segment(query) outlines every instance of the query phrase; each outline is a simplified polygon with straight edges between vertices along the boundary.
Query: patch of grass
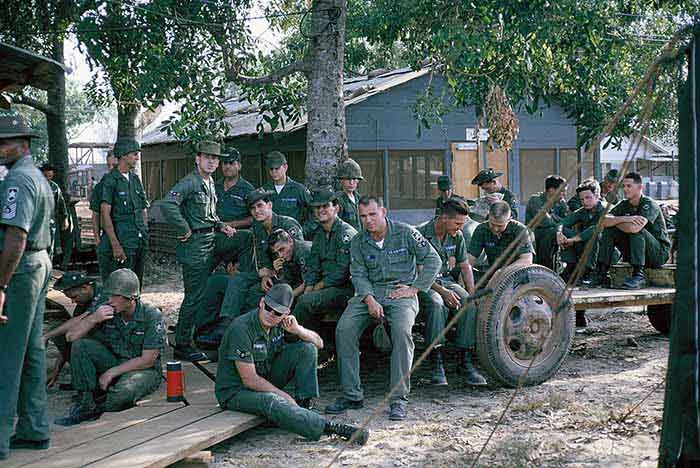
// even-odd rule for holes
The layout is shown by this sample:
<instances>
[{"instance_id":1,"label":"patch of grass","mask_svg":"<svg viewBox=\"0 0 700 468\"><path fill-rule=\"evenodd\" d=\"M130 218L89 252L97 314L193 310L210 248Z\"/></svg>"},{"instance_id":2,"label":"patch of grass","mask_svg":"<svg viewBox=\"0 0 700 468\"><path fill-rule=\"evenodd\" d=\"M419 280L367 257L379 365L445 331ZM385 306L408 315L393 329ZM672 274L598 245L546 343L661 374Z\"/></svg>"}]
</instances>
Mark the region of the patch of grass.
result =
<instances>
[{"instance_id":1,"label":"patch of grass","mask_svg":"<svg viewBox=\"0 0 700 468\"><path fill-rule=\"evenodd\" d=\"M544 411L548 410L551 411L570 410L574 402L574 398L570 393L555 391L550 391L545 395L537 395L533 397L527 397L522 401L517 403L512 406L512 411L515 413L531 413L537 411Z\"/></svg>"},{"instance_id":2,"label":"patch of grass","mask_svg":"<svg viewBox=\"0 0 700 468\"><path fill-rule=\"evenodd\" d=\"M522 437L512 436L495 445L482 456L477 466L481 468L538 468L543 467L558 468L566 465L568 448L563 441L556 439L538 439L533 436ZM465 460L466 464L470 465L471 461Z\"/></svg>"}]
</instances>

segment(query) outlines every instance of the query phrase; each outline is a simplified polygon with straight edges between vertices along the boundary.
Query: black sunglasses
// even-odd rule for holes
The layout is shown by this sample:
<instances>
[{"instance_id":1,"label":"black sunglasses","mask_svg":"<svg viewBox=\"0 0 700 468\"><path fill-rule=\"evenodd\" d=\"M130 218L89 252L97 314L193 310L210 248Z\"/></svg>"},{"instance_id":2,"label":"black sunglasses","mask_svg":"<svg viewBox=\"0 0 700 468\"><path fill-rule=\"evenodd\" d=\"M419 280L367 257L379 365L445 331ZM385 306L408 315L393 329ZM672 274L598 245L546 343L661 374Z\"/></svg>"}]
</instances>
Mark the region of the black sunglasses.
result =
<instances>
[{"instance_id":1,"label":"black sunglasses","mask_svg":"<svg viewBox=\"0 0 700 468\"><path fill-rule=\"evenodd\" d=\"M274 309L269 306L264 302L264 307L266 311L272 313L277 316L279 317L283 317L288 314L286 313L288 312L281 313Z\"/></svg>"}]
</instances>

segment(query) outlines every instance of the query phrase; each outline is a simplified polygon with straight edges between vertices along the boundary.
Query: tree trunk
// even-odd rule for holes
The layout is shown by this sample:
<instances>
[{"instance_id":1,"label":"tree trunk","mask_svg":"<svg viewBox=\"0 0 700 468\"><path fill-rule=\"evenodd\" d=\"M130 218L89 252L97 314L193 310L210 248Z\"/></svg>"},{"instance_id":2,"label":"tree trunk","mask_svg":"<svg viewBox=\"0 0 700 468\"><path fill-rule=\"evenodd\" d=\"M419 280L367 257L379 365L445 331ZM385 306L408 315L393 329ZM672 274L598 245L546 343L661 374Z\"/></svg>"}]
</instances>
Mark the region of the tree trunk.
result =
<instances>
[{"instance_id":1,"label":"tree trunk","mask_svg":"<svg viewBox=\"0 0 700 468\"><path fill-rule=\"evenodd\" d=\"M139 111L139 106L131 103L125 103L117 102L118 120L117 138L126 138L137 139L137 130L136 121Z\"/></svg>"},{"instance_id":2,"label":"tree trunk","mask_svg":"<svg viewBox=\"0 0 700 468\"><path fill-rule=\"evenodd\" d=\"M313 5L311 19L310 68L308 80L308 90L307 109L308 115L306 165L306 186L333 185L337 163L347 157L347 140L343 94L344 44L347 7L346 0L316 0Z\"/></svg>"},{"instance_id":3,"label":"tree trunk","mask_svg":"<svg viewBox=\"0 0 700 468\"><path fill-rule=\"evenodd\" d=\"M66 92L65 75L57 72L54 84L47 92L47 103L51 111L46 114L48 141L48 160L56 168L54 180L65 193L67 188L68 164L68 152L67 129L65 118ZM64 63L64 46L63 41L59 35L55 35L52 40L52 59L62 64Z\"/></svg>"}]
</instances>

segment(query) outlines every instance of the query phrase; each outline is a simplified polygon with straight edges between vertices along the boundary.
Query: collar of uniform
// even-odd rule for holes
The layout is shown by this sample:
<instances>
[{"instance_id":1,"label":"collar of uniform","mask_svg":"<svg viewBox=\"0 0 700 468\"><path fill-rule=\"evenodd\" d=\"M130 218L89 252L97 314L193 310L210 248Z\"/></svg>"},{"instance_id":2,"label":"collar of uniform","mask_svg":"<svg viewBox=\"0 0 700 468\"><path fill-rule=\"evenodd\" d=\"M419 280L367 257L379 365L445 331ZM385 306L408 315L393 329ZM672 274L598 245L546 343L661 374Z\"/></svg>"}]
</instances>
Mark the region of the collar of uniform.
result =
<instances>
[{"instance_id":1,"label":"collar of uniform","mask_svg":"<svg viewBox=\"0 0 700 468\"><path fill-rule=\"evenodd\" d=\"M386 229L385 235L383 239L386 242L393 234L395 230L393 221L387 218L385 218L387 226L387 231ZM363 234L366 242L376 247L376 241L374 240L366 229L363 229Z\"/></svg>"},{"instance_id":2,"label":"collar of uniform","mask_svg":"<svg viewBox=\"0 0 700 468\"><path fill-rule=\"evenodd\" d=\"M257 306L250 312L251 316L250 320L256 332L261 336L266 336L268 335L265 331L260 321L259 314L259 306Z\"/></svg>"},{"instance_id":3,"label":"collar of uniform","mask_svg":"<svg viewBox=\"0 0 700 468\"><path fill-rule=\"evenodd\" d=\"M135 321L141 322L145 321L145 313L144 309L143 304L140 300L137 299L136 304L136 306L134 314L132 318Z\"/></svg>"},{"instance_id":4,"label":"collar of uniform","mask_svg":"<svg viewBox=\"0 0 700 468\"><path fill-rule=\"evenodd\" d=\"M435 227L435 219L433 219L426 224L422 233L422 235L426 238L430 239L434 239L436 238Z\"/></svg>"},{"instance_id":5,"label":"collar of uniform","mask_svg":"<svg viewBox=\"0 0 700 468\"><path fill-rule=\"evenodd\" d=\"M201 187L207 191L208 194L210 192L210 188L209 184L213 183L212 182L211 175L210 177L208 183L205 181L199 173L197 169L195 168L191 173Z\"/></svg>"},{"instance_id":6,"label":"collar of uniform","mask_svg":"<svg viewBox=\"0 0 700 468\"><path fill-rule=\"evenodd\" d=\"M280 217L280 215L278 215L273 211L272 215L272 219L271 224L273 230L278 226L281 220ZM261 225L262 227L262 223L260 223Z\"/></svg>"}]
</instances>

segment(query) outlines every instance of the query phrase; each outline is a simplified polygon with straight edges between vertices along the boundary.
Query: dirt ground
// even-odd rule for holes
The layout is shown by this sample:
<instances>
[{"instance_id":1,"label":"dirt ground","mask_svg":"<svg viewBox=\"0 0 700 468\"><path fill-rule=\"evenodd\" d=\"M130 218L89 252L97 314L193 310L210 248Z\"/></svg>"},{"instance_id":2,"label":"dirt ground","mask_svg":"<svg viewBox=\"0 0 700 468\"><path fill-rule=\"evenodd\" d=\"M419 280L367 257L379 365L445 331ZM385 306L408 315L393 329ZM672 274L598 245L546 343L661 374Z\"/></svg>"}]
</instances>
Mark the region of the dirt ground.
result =
<instances>
[{"instance_id":1,"label":"dirt ground","mask_svg":"<svg viewBox=\"0 0 700 468\"><path fill-rule=\"evenodd\" d=\"M478 467L656 467L663 406L664 379L668 353L668 341L650 326L643 310L628 308L592 311L588 313L589 327L576 335L571 354L555 377L540 386L521 389L478 462ZM398 423L389 421L385 408L370 423L371 437L366 447L345 449L335 465L372 467L471 466L515 390L492 386L482 389L467 388L456 373L453 348L447 347L449 387L431 387L429 366L424 366L413 377L408 420ZM276 428L263 427L250 430L212 448L215 455L213 466L218 468L241 467L326 467L344 445L340 440L327 438L312 442ZM359 425L374 412L388 389L389 358L374 350L366 350L362 356L362 380L365 391L365 408L337 417L341 421ZM169 261L149 264L143 299L159 307L174 321L182 296L179 269ZM334 362L319 371L321 395L315 405L321 409L340 395L336 366ZM51 392L52 412L59 413L69 406L68 392ZM416 356L426 347L421 337L416 334ZM64 371L62 381L70 379ZM632 409L647 395L647 400Z\"/></svg>"}]
</instances>

